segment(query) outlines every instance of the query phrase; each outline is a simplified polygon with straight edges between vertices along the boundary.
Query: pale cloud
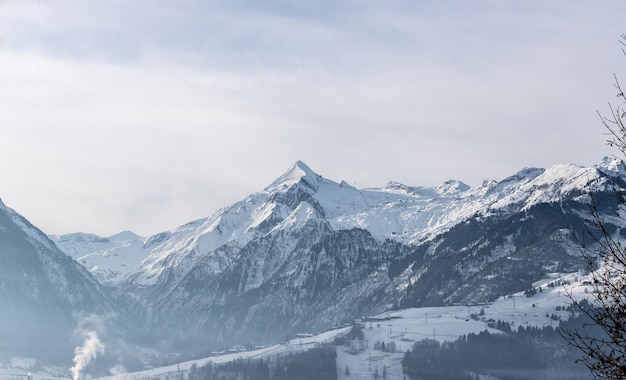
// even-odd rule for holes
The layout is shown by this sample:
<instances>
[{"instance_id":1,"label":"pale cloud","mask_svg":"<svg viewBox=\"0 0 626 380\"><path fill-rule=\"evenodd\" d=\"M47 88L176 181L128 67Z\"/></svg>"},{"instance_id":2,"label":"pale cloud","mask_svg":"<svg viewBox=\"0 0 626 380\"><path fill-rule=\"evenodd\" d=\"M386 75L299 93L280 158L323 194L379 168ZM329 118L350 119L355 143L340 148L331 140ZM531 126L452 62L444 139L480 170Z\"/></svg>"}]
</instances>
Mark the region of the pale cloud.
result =
<instances>
[{"instance_id":1,"label":"pale cloud","mask_svg":"<svg viewBox=\"0 0 626 380\"><path fill-rule=\"evenodd\" d=\"M207 215L266 186L299 158L326 177L366 186L382 186L391 179L413 185L436 185L452 177L476 186L485 178L501 179L524 167L569 163L592 165L609 154L595 111L614 98L611 79L625 65L617 41L626 7L621 1L607 1L601 6L587 1L499 2L486 1L404 2L265 2L253 5L236 2L59 1L7 1L0 3L0 168L2 199L48 233L65 233L79 230L109 235L125 228L149 235Z\"/></svg>"}]
</instances>

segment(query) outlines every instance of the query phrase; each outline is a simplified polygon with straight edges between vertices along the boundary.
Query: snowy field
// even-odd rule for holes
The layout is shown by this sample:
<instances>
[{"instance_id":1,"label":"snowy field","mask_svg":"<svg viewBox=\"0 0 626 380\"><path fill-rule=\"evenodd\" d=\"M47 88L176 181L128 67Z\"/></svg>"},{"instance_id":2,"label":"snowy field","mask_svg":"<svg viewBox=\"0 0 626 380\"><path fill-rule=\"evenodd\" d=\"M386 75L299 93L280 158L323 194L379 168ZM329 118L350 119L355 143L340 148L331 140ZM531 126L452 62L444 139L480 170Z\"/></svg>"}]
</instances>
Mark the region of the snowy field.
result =
<instances>
[{"instance_id":1,"label":"snowy field","mask_svg":"<svg viewBox=\"0 0 626 380\"><path fill-rule=\"evenodd\" d=\"M573 285L571 289L576 300L585 298L585 286L580 284L587 278L578 278L579 283L574 285L575 275L570 275L558 278L555 274L553 278L535 283L534 287L542 287L533 297L527 297L522 293L517 293L509 297L498 299L491 305L418 308L386 313L381 316L400 317L386 321L365 323L363 332L368 343L368 350L354 354L346 347L338 347L337 367L339 380L371 378L376 369L381 377L386 366L387 379L403 379L401 362L404 352L412 348L414 342L426 339L435 339L439 341L453 341L462 335L487 330L492 333L500 333L500 331L488 327L489 320L510 322L512 328L519 326L557 326L558 322L547 316L557 315L564 319L568 319L568 312L555 310L557 306L568 306L571 302L562 286L548 287L548 283L559 280L570 281ZM388 348L390 342L395 342L396 354L372 349L377 341L384 342ZM478 321L471 318L471 314L478 316ZM346 376L346 367L348 367L350 376ZM591 287L587 286L587 291L591 292Z\"/></svg>"}]
</instances>

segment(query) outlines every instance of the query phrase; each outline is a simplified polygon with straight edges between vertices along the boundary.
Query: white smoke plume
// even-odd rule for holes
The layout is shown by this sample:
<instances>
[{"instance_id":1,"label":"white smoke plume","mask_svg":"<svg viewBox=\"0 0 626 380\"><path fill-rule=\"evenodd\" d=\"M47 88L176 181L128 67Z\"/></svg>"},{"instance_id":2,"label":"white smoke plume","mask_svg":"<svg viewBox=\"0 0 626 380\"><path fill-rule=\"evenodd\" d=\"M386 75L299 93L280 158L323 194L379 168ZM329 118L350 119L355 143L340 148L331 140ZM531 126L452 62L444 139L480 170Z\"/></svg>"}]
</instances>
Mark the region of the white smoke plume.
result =
<instances>
[{"instance_id":1,"label":"white smoke plume","mask_svg":"<svg viewBox=\"0 0 626 380\"><path fill-rule=\"evenodd\" d=\"M98 354L103 354L104 352L105 346L99 339L95 331L85 331L83 334L85 338L83 345L75 348L74 366L70 370L73 380L79 380L82 371L92 360L96 358Z\"/></svg>"}]
</instances>

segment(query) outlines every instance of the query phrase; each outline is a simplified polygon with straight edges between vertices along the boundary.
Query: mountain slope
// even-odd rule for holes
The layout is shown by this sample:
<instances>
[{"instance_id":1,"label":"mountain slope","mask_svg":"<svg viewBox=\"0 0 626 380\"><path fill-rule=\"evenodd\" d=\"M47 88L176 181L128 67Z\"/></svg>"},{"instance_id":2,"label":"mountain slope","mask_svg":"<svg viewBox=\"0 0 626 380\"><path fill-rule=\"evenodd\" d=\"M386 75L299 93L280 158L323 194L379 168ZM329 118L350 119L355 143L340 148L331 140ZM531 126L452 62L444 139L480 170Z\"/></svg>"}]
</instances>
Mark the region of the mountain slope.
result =
<instances>
[{"instance_id":1,"label":"mountain slope","mask_svg":"<svg viewBox=\"0 0 626 380\"><path fill-rule=\"evenodd\" d=\"M0 342L0 351L4 353L42 358L54 361L69 361L73 356L73 345L77 343L72 337L81 317L91 313L104 314L112 312L114 308L96 280L82 266L60 251L51 240L19 214L6 206L0 200L0 334L3 338ZM53 345L56 349L50 350Z\"/></svg>"}]
</instances>

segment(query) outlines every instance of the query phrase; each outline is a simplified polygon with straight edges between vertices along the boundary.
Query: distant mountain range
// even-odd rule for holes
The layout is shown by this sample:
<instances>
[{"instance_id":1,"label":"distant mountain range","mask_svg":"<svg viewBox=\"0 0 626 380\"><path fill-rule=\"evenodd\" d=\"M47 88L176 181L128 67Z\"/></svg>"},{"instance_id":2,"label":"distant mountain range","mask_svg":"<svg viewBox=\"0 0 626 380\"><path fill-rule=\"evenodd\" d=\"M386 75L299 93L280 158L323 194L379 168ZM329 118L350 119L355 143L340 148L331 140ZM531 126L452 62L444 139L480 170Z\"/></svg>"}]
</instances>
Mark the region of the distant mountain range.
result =
<instances>
[{"instance_id":1,"label":"distant mountain range","mask_svg":"<svg viewBox=\"0 0 626 380\"><path fill-rule=\"evenodd\" d=\"M455 180L434 188L408 186L393 182L379 189L357 189L344 181L327 180L299 160L263 190L204 218L144 239L128 231L106 238L84 233L47 237L11 210L0 222L0 231L15 230L16 244L29 245L36 260L54 260L44 267L74 268L68 276L81 282L71 288L80 290L79 298L94 302L65 302L73 313L117 311L135 342L163 351L191 352L208 351L236 344L264 344L278 341L299 332L315 332L367 315L401 307L483 303L509 293L528 289L532 283L554 272L574 272L584 269L575 237L588 226L588 192L593 189L601 198L615 184L625 187L626 167L619 160L605 159L596 166L557 165L547 169L528 168L500 181L485 181L475 189ZM601 212L613 216L616 205L607 196ZM59 297L71 297L62 285L47 288ZM12 240L2 236L2 260L18 260L3 253ZM6 295L36 294L34 290L20 288ZM88 270L90 274L58 251L65 252ZM619 218L608 221L622 224Z\"/></svg>"}]
</instances>

